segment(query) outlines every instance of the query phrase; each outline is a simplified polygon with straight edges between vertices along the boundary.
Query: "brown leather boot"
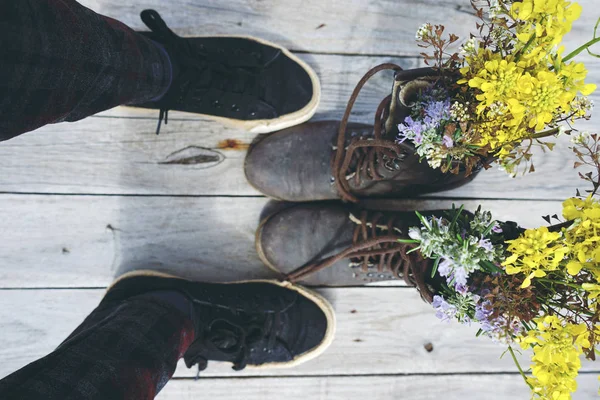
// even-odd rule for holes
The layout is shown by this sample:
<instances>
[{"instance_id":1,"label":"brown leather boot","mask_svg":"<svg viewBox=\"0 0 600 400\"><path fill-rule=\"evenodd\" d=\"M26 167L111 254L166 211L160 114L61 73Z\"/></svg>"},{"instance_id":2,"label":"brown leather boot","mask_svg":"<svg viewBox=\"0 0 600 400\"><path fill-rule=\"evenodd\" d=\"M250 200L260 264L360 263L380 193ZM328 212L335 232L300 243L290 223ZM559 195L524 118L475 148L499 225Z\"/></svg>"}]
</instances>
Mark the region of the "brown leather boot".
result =
<instances>
[{"instance_id":1,"label":"brown leather boot","mask_svg":"<svg viewBox=\"0 0 600 400\"><path fill-rule=\"evenodd\" d=\"M399 243L397 239L408 239L407 233L410 226L419 226L419 220L414 212L373 212L360 209L354 206L337 203L304 203L278 212L263 220L256 233L256 247L261 260L270 268L280 273L285 280L313 285L352 286L373 282L402 279L417 287L425 300L432 301L430 273L432 264L429 260L424 260L418 251L409 252L414 245ZM437 213L429 212L425 216Z\"/></svg>"},{"instance_id":2,"label":"brown leather boot","mask_svg":"<svg viewBox=\"0 0 600 400\"><path fill-rule=\"evenodd\" d=\"M448 190L462 185L473 179L481 167L469 173L459 165L459 174L444 173L429 166L426 161L420 161L412 143L396 143L397 126L408 114L409 109L406 105L419 90L431 84L436 77L434 69L426 68L403 71L399 66L392 64L383 64L369 71L358 84L351 97L341 122L329 121L307 123L286 129L263 139L251 147L244 162L247 180L258 190L275 199L299 202L316 200L339 199L355 202L364 197L389 197L412 196L424 193ZM376 111L374 126L348 122L353 106L360 91L367 81L378 72L390 69L396 71L392 94L383 100Z\"/></svg>"}]
</instances>

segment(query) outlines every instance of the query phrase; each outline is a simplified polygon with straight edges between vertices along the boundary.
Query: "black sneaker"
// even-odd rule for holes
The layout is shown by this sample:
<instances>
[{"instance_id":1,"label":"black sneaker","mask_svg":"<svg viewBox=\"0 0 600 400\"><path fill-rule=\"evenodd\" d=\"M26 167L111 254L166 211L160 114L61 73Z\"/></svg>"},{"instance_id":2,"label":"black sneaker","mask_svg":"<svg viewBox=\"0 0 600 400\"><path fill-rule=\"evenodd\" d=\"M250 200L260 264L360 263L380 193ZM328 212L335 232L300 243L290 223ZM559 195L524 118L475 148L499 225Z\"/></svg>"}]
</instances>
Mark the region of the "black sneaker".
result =
<instances>
[{"instance_id":1,"label":"black sneaker","mask_svg":"<svg viewBox=\"0 0 600 400\"><path fill-rule=\"evenodd\" d=\"M255 133L268 133L296 125L308 120L316 111L320 98L320 84L316 73L305 63L283 47L253 37L216 36L188 38L178 37L166 24L155 10L144 10L141 14L141 19L153 32L139 32L163 45L176 66L172 86L160 101L133 106L160 110L158 133L162 120L168 123L168 110L174 110L195 113L220 122Z\"/></svg>"},{"instance_id":2,"label":"black sneaker","mask_svg":"<svg viewBox=\"0 0 600 400\"><path fill-rule=\"evenodd\" d=\"M152 271L134 271L120 277L108 290L101 304L155 291L173 290L184 294L192 303L192 318L194 322L196 338L183 357L188 369L197 363L199 371L205 369L209 360L232 362L234 370L241 370L247 366L264 368L295 366L314 358L323 353L333 340L335 329L335 318L333 309L329 302L318 294L287 282L260 280L219 284L195 282Z\"/></svg>"}]
</instances>

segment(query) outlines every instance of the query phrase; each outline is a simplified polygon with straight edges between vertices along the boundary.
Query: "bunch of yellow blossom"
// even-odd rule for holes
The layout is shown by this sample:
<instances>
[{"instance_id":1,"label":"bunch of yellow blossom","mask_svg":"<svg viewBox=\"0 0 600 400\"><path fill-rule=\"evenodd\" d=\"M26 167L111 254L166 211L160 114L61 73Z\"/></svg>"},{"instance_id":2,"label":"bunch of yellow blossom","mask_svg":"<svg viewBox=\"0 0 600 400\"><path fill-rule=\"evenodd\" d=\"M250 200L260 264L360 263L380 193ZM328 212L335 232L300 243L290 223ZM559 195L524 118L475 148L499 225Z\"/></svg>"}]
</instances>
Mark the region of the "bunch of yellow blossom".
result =
<instances>
[{"instance_id":1,"label":"bunch of yellow blossom","mask_svg":"<svg viewBox=\"0 0 600 400\"><path fill-rule=\"evenodd\" d=\"M581 366L580 357L584 352L589 356L600 339L600 311L598 307L600 292L600 202L593 191L587 198L570 198L563 202L563 216L568 222L552 229L545 227L527 230L514 240L507 241L508 256L502 264L507 274L520 276L522 280L521 288L533 287L542 305L540 316L534 319L535 327L519 334L515 339L524 348L533 348L532 378L526 378L535 396L545 400L571 399L571 393L576 390L576 377Z\"/></svg>"},{"instance_id":2,"label":"bunch of yellow blossom","mask_svg":"<svg viewBox=\"0 0 600 400\"><path fill-rule=\"evenodd\" d=\"M522 229L515 223L494 221L490 214L478 209L472 217L461 216L462 207L447 213L448 222L440 227L458 226L461 233L455 240L456 232L443 238L439 234L442 230L430 231L428 238L412 228L423 256L433 260L437 258L439 263L432 276L437 272L440 277L447 277L445 286L437 287L431 282L434 293L432 304L436 310L436 315L444 320L455 319L463 323L477 322L480 328L478 333L506 344L522 376L531 389L533 400L570 400L577 387L576 379L581 367L581 355L595 361L600 337L600 135L583 133L574 137L572 149L577 159L573 167L592 167L578 175L592 186L584 197L578 189L576 196L563 201L562 215L565 221L552 226L532 229ZM531 367L529 371L522 371L511 345L516 342L524 349L532 349ZM462 245L461 239L473 237L472 247ZM460 271L465 267L465 259L472 261L466 275ZM450 254L458 248L464 251L460 259ZM477 222L477 215L487 215L485 223ZM437 248L434 252L422 252L423 247ZM546 216L547 223L559 216ZM481 232L474 229L480 226L486 228Z\"/></svg>"},{"instance_id":3,"label":"bunch of yellow blossom","mask_svg":"<svg viewBox=\"0 0 600 400\"><path fill-rule=\"evenodd\" d=\"M526 277L523 281L521 288L526 288L530 286L531 282L534 277L538 278L546 276L548 271L555 271L563 261L568 250L558 241L562 235L560 232L550 232L547 227L541 227L536 229L528 229L517 239L508 241L508 252L512 253L502 264L505 268L507 274L511 275L519 273L526 275Z\"/></svg>"},{"instance_id":4,"label":"bunch of yellow blossom","mask_svg":"<svg viewBox=\"0 0 600 400\"><path fill-rule=\"evenodd\" d=\"M522 288L529 287L532 283L532 279L544 277L550 272L562 269L572 276L576 276L584 269L595 277L600 283L600 202L590 195L586 199L574 198L567 199L563 204L563 217L569 221L568 227L564 227L559 231L550 231L548 227L541 227L534 229L529 229L516 239L507 241L509 255L502 264L509 275L520 274L524 276Z\"/></svg>"},{"instance_id":5,"label":"bunch of yellow blossom","mask_svg":"<svg viewBox=\"0 0 600 400\"><path fill-rule=\"evenodd\" d=\"M575 221L569 228L564 230L564 244L568 248L570 260L567 265L568 272L572 275L577 275L584 267L588 270L593 273L596 278L600 278L600 203L590 196L585 199L572 198L565 201L563 205L563 215L567 220Z\"/></svg>"},{"instance_id":6,"label":"bunch of yellow blossom","mask_svg":"<svg viewBox=\"0 0 600 400\"><path fill-rule=\"evenodd\" d=\"M534 318L535 328L528 331L526 335L522 335L516 338L523 349L533 347L533 353L531 370L533 377L527 378L527 381L532 388L534 397L551 400L570 400L572 392L576 391L577 387L576 378L581 367L580 357L583 353L583 349L591 347L588 330L585 324L564 323L556 315Z\"/></svg>"},{"instance_id":7,"label":"bunch of yellow blossom","mask_svg":"<svg viewBox=\"0 0 600 400\"><path fill-rule=\"evenodd\" d=\"M464 60L464 67L460 68L462 78L457 81L458 85L467 85L469 89L464 91L464 101L474 105L471 128L479 139L476 144L498 157L501 164L511 173L522 159L529 160L529 149L518 149L523 140L553 135L559 132L557 124L564 120L583 117L586 111L577 106L582 103L581 95L586 96L596 90L596 85L584 83L587 72L583 63L570 62L561 56L565 48L559 46L564 35L570 31L572 24L581 15L581 8L578 4L563 0L526 0L514 2L509 7L499 0L500 8L505 11L491 19L496 26ZM549 128L547 133L538 134L544 128ZM527 157L517 158L519 152Z\"/></svg>"}]
</instances>

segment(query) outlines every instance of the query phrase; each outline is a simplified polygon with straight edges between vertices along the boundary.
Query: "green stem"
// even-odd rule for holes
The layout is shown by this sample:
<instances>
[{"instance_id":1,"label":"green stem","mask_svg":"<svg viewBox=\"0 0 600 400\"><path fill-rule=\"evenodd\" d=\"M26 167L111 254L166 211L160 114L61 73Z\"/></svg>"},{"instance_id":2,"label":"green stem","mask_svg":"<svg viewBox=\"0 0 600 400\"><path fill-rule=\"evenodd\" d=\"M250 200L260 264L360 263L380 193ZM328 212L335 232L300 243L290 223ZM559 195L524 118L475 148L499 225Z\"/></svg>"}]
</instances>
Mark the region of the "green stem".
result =
<instances>
[{"instance_id":1,"label":"green stem","mask_svg":"<svg viewBox=\"0 0 600 400\"><path fill-rule=\"evenodd\" d=\"M515 56L515 62L519 61L519 60L521 56L528 48L532 43L534 40L536 36L535 32L530 38L523 48L520 49Z\"/></svg>"},{"instance_id":2,"label":"green stem","mask_svg":"<svg viewBox=\"0 0 600 400\"><path fill-rule=\"evenodd\" d=\"M527 378L519 363L513 350L511 346L509 344L508 349L509 351L515 364L517 367L519 372L523 378L525 382L530 388L532 390L533 390L533 386L527 381Z\"/></svg>"},{"instance_id":3,"label":"green stem","mask_svg":"<svg viewBox=\"0 0 600 400\"><path fill-rule=\"evenodd\" d=\"M567 56L563 58L562 62L566 62L573 58L596 43L600 42L600 38L594 38L567 55Z\"/></svg>"},{"instance_id":4,"label":"green stem","mask_svg":"<svg viewBox=\"0 0 600 400\"><path fill-rule=\"evenodd\" d=\"M555 135L559 132L559 128L553 128L551 129L535 133L528 138L525 138L517 140L511 143L517 144L517 145L528 139L539 139Z\"/></svg>"},{"instance_id":5,"label":"green stem","mask_svg":"<svg viewBox=\"0 0 600 400\"><path fill-rule=\"evenodd\" d=\"M575 289L582 290L582 287L578 285L565 282L554 281L554 280L543 278L533 278L535 279L544 282L552 283L558 285L563 285L575 288Z\"/></svg>"},{"instance_id":6,"label":"green stem","mask_svg":"<svg viewBox=\"0 0 600 400\"><path fill-rule=\"evenodd\" d=\"M555 135L555 134L559 133L559 128L553 128L548 130L539 132L536 133L531 136L531 139L537 139Z\"/></svg>"}]
</instances>

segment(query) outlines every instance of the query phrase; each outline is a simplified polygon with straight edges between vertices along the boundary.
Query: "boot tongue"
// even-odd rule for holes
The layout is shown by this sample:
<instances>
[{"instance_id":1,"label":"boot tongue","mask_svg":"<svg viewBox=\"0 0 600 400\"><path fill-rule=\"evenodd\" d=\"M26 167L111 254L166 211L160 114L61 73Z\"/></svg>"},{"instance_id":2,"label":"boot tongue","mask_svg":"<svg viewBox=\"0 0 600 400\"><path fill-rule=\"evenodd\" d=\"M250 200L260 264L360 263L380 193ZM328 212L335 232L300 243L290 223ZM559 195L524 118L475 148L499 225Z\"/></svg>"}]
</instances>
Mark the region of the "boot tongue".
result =
<instances>
[{"instance_id":1,"label":"boot tongue","mask_svg":"<svg viewBox=\"0 0 600 400\"><path fill-rule=\"evenodd\" d=\"M390 140L394 140L398 133L398 125L404 122L405 118L410 115L410 106L413 102L416 94L420 91L432 86L434 82L432 77L423 77L405 81L395 79L392 89L392 98L390 104L388 116L385 122L385 129L386 135Z\"/></svg>"}]
</instances>

